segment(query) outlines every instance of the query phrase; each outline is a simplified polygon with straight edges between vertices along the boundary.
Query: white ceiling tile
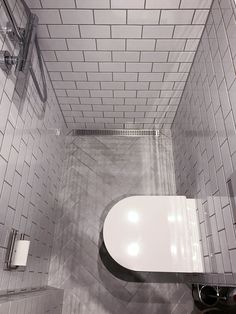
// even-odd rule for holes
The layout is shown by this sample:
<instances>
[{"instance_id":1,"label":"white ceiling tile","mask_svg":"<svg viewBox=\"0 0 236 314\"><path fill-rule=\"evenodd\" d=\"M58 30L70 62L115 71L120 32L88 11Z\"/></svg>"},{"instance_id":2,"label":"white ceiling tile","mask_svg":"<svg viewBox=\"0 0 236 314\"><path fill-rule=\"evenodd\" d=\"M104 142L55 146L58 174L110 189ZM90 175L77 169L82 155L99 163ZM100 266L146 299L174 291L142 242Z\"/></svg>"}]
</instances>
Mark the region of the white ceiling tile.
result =
<instances>
[{"instance_id":1,"label":"white ceiling tile","mask_svg":"<svg viewBox=\"0 0 236 314\"><path fill-rule=\"evenodd\" d=\"M122 91L114 91L114 97L136 97L136 91L126 90Z\"/></svg>"},{"instance_id":2,"label":"white ceiling tile","mask_svg":"<svg viewBox=\"0 0 236 314\"><path fill-rule=\"evenodd\" d=\"M152 38L156 39L161 38L172 38L173 33L174 29L174 26L168 26L159 25L155 26L144 26L143 29L143 38Z\"/></svg>"},{"instance_id":3,"label":"white ceiling tile","mask_svg":"<svg viewBox=\"0 0 236 314\"><path fill-rule=\"evenodd\" d=\"M163 24L191 24L192 22L194 11L195 10L162 10L161 13L160 23Z\"/></svg>"},{"instance_id":4,"label":"white ceiling tile","mask_svg":"<svg viewBox=\"0 0 236 314\"><path fill-rule=\"evenodd\" d=\"M133 126L134 120L134 118L129 118L125 117L127 118L115 118L115 123L131 123Z\"/></svg>"},{"instance_id":5,"label":"white ceiling tile","mask_svg":"<svg viewBox=\"0 0 236 314\"><path fill-rule=\"evenodd\" d=\"M140 53L138 52L121 52L113 51L112 54L114 63L115 62L119 61L128 62L138 62L139 60Z\"/></svg>"},{"instance_id":6,"label":"white ceiling tile","mask_svg":"<svg viewBox=\"0 0 236 314\"><path fill-rule=\"evenodd\" d=\"M114 9L133 9L131 8L138 9L144 9L144 6L145 0L111 0L111 8Z\"/></svg>"},{"instance_id":7,"label":"white ceiling tile","mask_svg":"<svg viewBox=\"0 0 236 314\"><path fill-rule=\"evenodd\" d=\"M147 91L141 90L143 91L138 91L137 96L138 97L152 97L156 98L154 97L159 97L160 93L160 91L154 90L156 91L152 90Z\"/></svg>"},{"instance_id":8,"label":"white ceiling tile","mask_svg":"<svg viewBox=\"0 0 236 314\"><path fill-rule=\"evenodd\" d=\"M112 73L99 73L93 72L95 73L90 72L86 75L88 76L88 81L112 81Z\"/></svg>"},{"instance_id":9,"label":"white ceiling tile","mask_svg":"<svg viewBox=\"0 0 236 314\"><path fill-rule=\"evenodd\" d=\"M44 61L57 61L56 55L54 51L43 51L41 52L43 57ZM64 60L58 60L60 61L64 61ZM65 62L66 61L68 60L65 60Z\"/></svg>"},{"instance_id":10,"label":"white ceiling tile","mask_svg":"<svg viewBox=\"0 0 236 314\"><path fill-rule=\"evenodd\" d=\"M52 84L55 89L76 89L76 87L75 82L69 81L52 81Z\"/></svg>"},{"instance_id":11,"label":"white ceiling tile","mask_svg":"<svg viewBox=\"0 0 236 314\"><path fill-rule=\"evenodd\" d=\"M104 113L104 117L123 117L123 112L112 112L114 111L109 112L105 111Z\"/></svg>"},{"instance_id":12,"label":"white ceiling tile","mask_svg":"<svg viewBox=\"0 0 236 314\"><path fill-rule=\"evenodd\" d=\"M70 97L88 97L90 96L89 91L90 90L80 90L76 89L74 90L67 90L67 95Z\"/></svg>"},{"instance_id":13,"label":"white ceiling tile","mask_svg":"<svg viewBox=\"0 0 236 314\"><path fill-rule=\"evenodd\" d=\"M83 53L80 51L56 51L56 54L58 61L84 61Z\"/></svg>"},{"instance_id":14,"label":"white ceiling tile","mask_svg":"<svg viewBox=\"0 0 236 314\"><path fill-rule=\"evenodd\" d=\"M192 63L181 63L179 68L179 72L189 72L191 67Z\"/></svg>"},{"instance_id":15,"label":"white ceiling tile","mask_svg":"<svg viewBox=\"0 0 236 314\"><path fill-rule=\"evenodd\" d=\"M110 30L110 26L106 25L80 25L80 30L81 38L110 38L111 36Z\"/></svg>"},{"instance_id":16,"label":"white ceiling tile","mask_svg":"<svg viewBox=\"0 0 236 314\"><path fill-rule=\"evenodd\" d=\"M186 81L188 74L189 73L165 73L164 77L164 81Z\"/></svg>"},{"instance_id":17,"label":"white ceiling tile","mask_svg":"<svg viewBox=\"0 0 236 314\"><path fill-rule=\"evenodd\" d=\"M39 24L60 24L62 23L61 18L59 12L59 10L52 10L43 9L45 10L39 9L35 9L31 11L38 16L39 20Z\"/></svg>"},{"instance_id":18,"label":"white ceiling tile","mask_svg":"<svg viewBox=\"0 0 236 314\"><path fill-rule=\"evenodd\" d=\"M181 97L182 93L182 91L174 90L175 91L171 91L163 90L165 91L161 91L160 97L169 97L167 98L174 97Z\"/></svg>"},{"instance_id":19,"label":"white ceiling tile","mask_svg":"<svg viewBox=\"0 0 236 314\"><path fill-rule=\"evenodd\" d=\"M125 40L123 39L97 39L97 49L100 50L125 50Z\"/></svg>"},{"instance_id":20,"label":"white ceiling tile","mask_svg":"<svg viewBox=\"0 0 236 314\"><path fill-rule=\"evenodd\" d=\"M100 85L99 82L90 82L84 81L86 82L76 82L76 85L79 90L82 89L100 89Z\"/></svg>"},{"instance_id":21,"label":"white ceiling tile","mask_svg":"<svg viewBox=\"0 0 236 314\"><path fill-rule=\"evenodd\" d=\"M69 10L60 10L61 17L64 24L73 24L77 25L84 24L92 24L94 23L93 16L93 11L91 10L71 10L67 9Z\"/></svg>"},{"instance_id":22,"label":"white ceiling tile","mask_svg":"<svg viewBox=\"0 0 236 314\"><path fill-rule=\"evenodd\" d=\"M49 34L47 25L43 25L39 24L37 28L37 34L38 38L49 38L50 36Z\"/></svg>"},{"instance_id":23,"label":"white ceiling tile","mask_svg":"<svg viewBox=\"0 0 236 314\"><path fill-rule=\"evenodd\" d=\"M95 24L126 24L126 10L95 10L94 12L95 20Z\"/></svg>"},{"instance_id":24,"label":"white ceiling tile","mask_svg":"<svg viewBox=\"0 0 236 314\"><path fill-rule=\"evenodd\" d=\"M212 3L212 0L181 0L181 8L197 8L195 9L204 8L209 9Z\"/></svg>"},{"instance_id":25,"label":"white ceiling tile","mask_svg":"<svg viewBox=\"0 0 236 314\"><path fill-rule=\"evenodd\" d=\"M120 106L119 107L118 105L114 107L114 110L117 111L134 111L135 110L135 106L130 105Z\"/></svg>"},{"instance_id":26,"label":"white ceiling tile","mask_svg":"<svg viewBox=\"0 0 236 314\"><path fill-rule=\"evenodd\" d=\"M42 7L41 4L40 0L32 0L34 1L30 0L27 0L25 1L28 6L32 9L37 8L41 8Z\"/></svg>"},{"instance_id":27,"label":"white ceiling tile","mask_svg":"<svg viewBox=\"0 0 236 314\"><path fill-rule=\"evenodd\" d=\"M52 9L59 8L75 8L75 4L74 0L65 0L67 1L63 0L41 0L42 6L45 8L54 8Z\"/></svg>"},{"instance_id":28,"label":"white ceiling tile","mask_svg":"<svg viewBox=\"0 0 236 314\"><path fill-rule=\"evenodd\" d=\"M99 112L98 110L98 112L94 111L83 111L83 116L86 117L92 117L96 118L99 117L103 117L103 112Z\"/></svg>"},{"instance_id":29,"label":"white ceiling tile","mask_svg":"<svg viewBox=\"0 0 236 314\"><path fill-rule=\"evenodd\" d=\"M160 12L160 10L128 10L128 24L138 24L142 25L149 24L158 24L159 20Z\"/></svg>"},{"instance_id":30,"label":"white ceiling tile","mask_svg":"<svg viewBox=\"0 0 236 314\"><path fill-rule=\"evenodd\" d=\"M127 26L121 25L117 26L111 26L111 30L112 38L141 38L142 27L141 26L137 26L129 25Z\"/></svg>"},{"instance_id":31,"label":"white ceiling tile","mask_svg":"<svg viewBox=\"0 0 236 314\"><path fill-rule=\"evenodd\" d=\"M186 41L187 40L181 39L158 39L156 42L156 50L159 51L183 51L185 47Z\"/></svg>"},{"instance_id":32,"label":"white ceiling tile","mask_svg":"<svg viewBox=\"0 0 236 314\"><path fill-rule=\"evenodd\" d=\"M154 62L152 71L155 72L177 72L179 68L179 63L155 63Z\"/></svg>"},{"instance_id":33,"label":"white ceiling tile","mask_svg":"<svg viewBox=\"0 0 236 314\"><path fill-rule=\"evenodd\" d=\"M126 63L126 72L151 72L152 67L152 63Z\"/></svg>"},{"instance_id":34,"label":"white ceiling tile","mask_svg":"<svg viewBox=\"0 0 236 314\"><path fill-rule=\"evenodd\" d=\"M112 90L91 90L90 93L91 93L91 97L112 97L113 95L113 94Z\"/></svg>"},{"instance_id":35,"label":"white ceiling tile","mask_svg":"<svg viewBox=\"0 0 236 314\"><path fill-rule=\"evenodd\" d=\"M173 89L176 90L183 90L185 86L186 82L175 82L174 85Z\"/></svg>"},{"instance_id":36,"label":"white ceiling tile","mask_svg":"<svg viewBox=\"0 0 236 314\"><path fill-rule=\"evenodd\" d=\"M96 50L96 46L95 39L67 39L67 42L69 50Z\"/></svg>"},{"instance_id":37,"label":"white ceiling tile","mask_svg":"<svg viewBox=\"0 0 236 314\"><path fill-rule=\"evenodd\" d=\"M77 25L49 25L48 27L50 35L53 38L79 38L80 36L79 29Z\"/></svg>"},{"instance_id":38,"label":"white ceiling tile","mask_svg":"<svg viewBox=\"0 0 236 314\"><path fill-rule=\"evenodd\" d=\"M98 123L114 123L114 118L95 118L95 122Z\"/></svg>"},{"instance_id":39,"label":"white ceiling tile","mask_svg":"<svg viewBox=\"0 0 236 314\"><path fill-rule=\"evenodd\" d=\"M101 82L101 88L105 90L123 90L124 88L124 82Z\"/></svg>"},{"instance_id":40,"label":"white ceiling tile","mask_svg":"<svg viewBox=\"0 0 236 314\"><path fill-rule=\"evenodd\" d=\"M86 61L98 61L96 62L103 61L107 61L107 62L111 61L111 52L109 51L84 51L85 62Z\"/></svg>"},{"instance_id":41,"label":"white ceiling tile","mask_svg":"<svg viewBox=\"0 0 236 314\"><path fill-rule=\"evenodd\" d=\"M93 9L110 8L110 1L108 0L76 0L76 4L77 8L81 8L85 9L89 8ZM48 0L44 0L46 1ZM66 0L62 0L64 1Z\"/></svg>"},{"instance_id":42,"label":"white ceiling tile","mask_svg":"<svg viewBox=\"0 0 236 314\"><path fill-rule=\"evenodd\" d=\"M84 105L78 104L72 104L71 107L72 110L75 111L84 111L82 110L88 111L92 111L92 106L88 104Z\"/></svg>"},{"instance_id":43,"label":"white ceiling tile","mask_svg":"<svg viewBox=\"0 0 236 314\"><path fill-rule=\"evenodd\" d=\"M173 38L190 38L194 39L195 38L199 38L201 37L204 26L202 25L178 25L175 27L174 34Z\"/></svg>"},{"instance_id":44,"label":"white ceiling tile","mask_svg":"<svg viewBox=\"0 0 236 314\"><path fill-rule=\"evenodd\" d=\"M92 97L88 98L84 98L80 97L80 103L83 105L89 105L87 104L94 105L98 105L102 104L102 102L101 98L93 98L95 97L91 98Z\"/></svg>"},{"instance_id":45,"label":"white ceiling tile","mask_svg":"<svg viewBox=\"0 0 236 314\"><path fill-rule=\"evenodd\" d=\"M146 8L148 9L152 8L150 9L177 9L179 8L180 0L146 0Z\"/></svg>"},{"instance_id":46,"label":"white ceiling tile","mask_svg":"<svg viewBox=\"0 0 236 314\"><path fill-rule=\"evenodd\" d=\"M128 90L148 90L149 84L149 82L125 82L125 89Z\"/></svg>"},{"instance_id":47,"label":"white ceiling tile","mask_svg":"<svg viewBox=\"0 0 236 314\"><path fill-rule=\"evenodd\" d=\"M185 50L186 51L196 51L199 43L199 39L188 39L186 43Z\"/></svg>"},{"instance_id":48,"label":"white ceiling tile","mask_svg":"<svg viewBox=\"0 0 236 314\"><path fill-rule=\"evenodd\" d=\"M170 52L169 55L168 61L171 62L192 62L195 54L194 52Z\"/></svg>"},{"instance_id":49,"label":"white ceiling tile","mask_svg":"<svg viewBox=\"0 0 236 314\"><path fill-rule=\"evenodd\" d=\"M86 72L94 72L98 71L98 63L92 62L72 62L72 65L73 71Z\"/></svg>"},{"instance_id":50,"label":"white ceiling tile","mask_svg":"<svg viewBox=\"0 0 236 314\"><path fill-rule=\"evenodd\" d=\"M155 40L147 39L128 39L127 42L127 50L135 51L138 50L145 51L149 51L149 50L153 51L155 47Z\"/></svg>"},{"instance_id":51,"label":"white ceiling tile","mask_svg":"<svg viewBox=\"0 0 236 314\"><path fill-rule=\"evenodd\" d=\"M99 64L99 68L100 72L125 72L125 63L118 63L104 62L100 62Z\"/></svg>"},{"instance_id":52,"label":"white ceiling tile","mask_svg":"<svg viewBox=\"0 0 236 314\"><path fill-rule=\"evenodd\" d=\"M147 98L126 98L125 100L125 104L132 105L140 106L145 105L146 105L147 101ZM148 82L137 82L138 85L139 84L148 84ZM132 82L129 84L135 84L136 82ZM127 84L129 83L124 83ZM136 89L138 88L133 88Z\"/></svg>"},{"instance_id":53,"label":"white ceiling tile","mask_svg":"<svg viewBox=\"0 0 236 314\"><path fill-rule=\"evenodd\" d=\"M64 81L68 80L71 81L69 80L79 81L83 81L87 79L86 73L82 72L62 72L61 74Z\"/></svg>"},{"instance_id":54,"label":"white ceiling tile","mask_svg":"<svg viewBox=\"0 0 236 314\"><path fill-rule=\"evenodd\" d=\"M139 81L162 81L163 77L163 73L140 73L139 76Z\"/></svg>"},{"instance_id":55,"label":"white ceiling tile","mask_svg":"<svg viewBox=\"0 0 236 314\"><path fill-rule=\"evenodd\" d=\"M144 62L166 62L168 57L168 52L141 52L141 61Z\"/></svg>"},{"instance_id":56,"label":"white ceiling tile","mask_svg":"<svg viewBox=\"0 0 236 314\"><path fill-rule=\"evenodd\" d=\"M174 83L172 82L150 82L150 90L172 90L172 89L174 85Z\"/></svg>"},{"instance_id":57,"label":"white ceiling tile","mask_svg":"<svg viewBox=\"0 0 236 314\"><path fill-rule=\"evenodd\" d=\"M72 71L71 63L69 62L46 62L46 64L48 71Z\"/></svg>"},{"instance_id":58,"label":"white ceiling tile","mask_svg":"<svg viewBox=\"0 0 236 314\"><path fill-rule=\"evenodd\" d=\"M195 10L195 12L193 22L192 24L205 24L209 13L209 10Z\"/></svg>"},{"instance_id":59,"label":"white ceiling tile","mask_svg":"<svg viewBox=\"0 0 236 314\"><path fill-rule=\"evenodd\" d=\"M39 39L39 43L41 50L67 50L66 40L64 39Z\"/></svg>"},{"instance_id":60,"label":"white ceiling tile","mask_svg":"<svg viewBox=\"0 0 236 314\"><path fill-rule=\"evenodd\" d=\"M129 117L133 118L142 117L144 118L144 112L138 111L139 112L136 111L134 112L125 112L125 117Z\"/></svg>"},{"instance_id":61,"label":"white ceiling tile","mask_svg":"<svg viewBox=\"0 0 236 314\"><path fill-rule=\"evenodd\" d=\"M113 111L113 106L107 105L93 105L93 110L96 111Z\"/></svg>"},{"instance_id":62,"label":"white ceiling tile","mask_svg":"<svg viewBox=\"0 0 236 314\"><path fill-rule=\"evenodd\" d=\"M124 103L124 98L105 98L103 99L102 100L103 104L106 105L104 104L115 105L123 105ZM118 85L120 83L119 81ZM123 83L125 82L120 82ZM107 83L106 81L105 83Z\"/></svg>"},{"instance_id":63,"label":"white ceiling tile","mask_svg":"<svg viewBox=\"0 0 236 314\"><path fill-rule=\"evenodd\" d=\"M113 73L113 80L116 81L137 81L138 74L136 73Z\"/></svg>"},{"instance_id":64,"label":"white ceiling tile","mask_svg":"<svg viewBox=\"0 0 236 314\"><path fill-rule=\"evenodd\" d=\"M169 99L165 98L149 98L147 102L148 105L159 105L157 106L164 105L169 105ZM165 110L164 108L163 111Z\"/></svg>"},{"instance_id":65,"label":"white ceiling tile","mask_svg":"<svg viewBox=\"0 0 236 314\"><path fill-rule=\"evenodd\" d=\"M49 72L49 75L52 81L53 79L54 81L57 80L62 80L61 73L59 72Z\"/></svg>"}]
</instances>

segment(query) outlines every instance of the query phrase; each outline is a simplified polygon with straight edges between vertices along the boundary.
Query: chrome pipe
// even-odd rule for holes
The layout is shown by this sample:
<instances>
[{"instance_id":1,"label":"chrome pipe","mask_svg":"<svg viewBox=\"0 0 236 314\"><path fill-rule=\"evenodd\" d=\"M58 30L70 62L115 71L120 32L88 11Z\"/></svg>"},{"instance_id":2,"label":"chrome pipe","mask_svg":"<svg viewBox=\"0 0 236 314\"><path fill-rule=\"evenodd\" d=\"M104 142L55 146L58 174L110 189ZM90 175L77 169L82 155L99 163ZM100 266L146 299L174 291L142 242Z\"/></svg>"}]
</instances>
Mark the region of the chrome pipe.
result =
<instances>
[{"instance_id":1,"label":"chrome pipe","mask_svg":"<svg viewBox=\"0 0 236 314\"><path fill-rule=\"evenodd\" d=\"M10 22L14 30L14 34L20 43L22 43L23 40L22 35L19 28L13 15L10 7L7 0L1 0L2 4L8 19L9 19Z\"/></svg>"},{"instance_id":2,"label":"chrome pipe","mask_svg":"<svg viewBox=\"0 0 236 314\"><path fill-rule=\"evenodd\" d=\"M38 93L40 99L44 104L47 100L47 91L46 80L44 71L42 58L37 37L37 33L38 19L37 15L33 14L30 9L27 5L24 0L20 0L21 3L27 16L27 25L23 31L18 27L15 19L12 12L7 0L0 0L1 1L6 14L12 27L11 35L9 31L7 34L12 41L18 41L20 46L20 51L18 57L10 56L7 51L3 51L0 55L0 66L3 70L8 72L11 68L13 64L16 64L16 73L23 72L25 75L25 79L22 83L24 84L26 79L27 73L30 72L36 89ZM36 76L32 67L31 60L34 46L35 46L40 68L42 83L42 92ZM46 109L44 105L43 110L44 114Z\"/></svg>"}]
</instances>

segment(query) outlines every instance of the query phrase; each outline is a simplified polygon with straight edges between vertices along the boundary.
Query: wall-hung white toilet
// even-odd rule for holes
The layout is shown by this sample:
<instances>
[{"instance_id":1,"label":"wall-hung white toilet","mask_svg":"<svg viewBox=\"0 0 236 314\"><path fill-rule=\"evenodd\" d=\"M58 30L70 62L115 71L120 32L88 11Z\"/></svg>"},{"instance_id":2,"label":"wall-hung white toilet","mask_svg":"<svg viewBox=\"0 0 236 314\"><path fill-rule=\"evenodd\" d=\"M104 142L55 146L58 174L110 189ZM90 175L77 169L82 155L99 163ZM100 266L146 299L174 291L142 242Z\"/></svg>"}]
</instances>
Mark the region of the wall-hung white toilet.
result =
<instances>
[{"instance_id":1,"label":"wall-hung white toilet","mask_svg":"<svg viewBox=\"0 0 236 314\"><path fill-rule=\"evenodd\" d=\"M111 208L104 222L103 233L104 242L107 249L112 258L123 267L135 271L160 272L178 272L185 273L204 272L203 259L201 251L199 236L199 230L196 209L196 204L194 199L188 199L183 196L132 196L121 200Z\"/></svg>"}]
</instances>

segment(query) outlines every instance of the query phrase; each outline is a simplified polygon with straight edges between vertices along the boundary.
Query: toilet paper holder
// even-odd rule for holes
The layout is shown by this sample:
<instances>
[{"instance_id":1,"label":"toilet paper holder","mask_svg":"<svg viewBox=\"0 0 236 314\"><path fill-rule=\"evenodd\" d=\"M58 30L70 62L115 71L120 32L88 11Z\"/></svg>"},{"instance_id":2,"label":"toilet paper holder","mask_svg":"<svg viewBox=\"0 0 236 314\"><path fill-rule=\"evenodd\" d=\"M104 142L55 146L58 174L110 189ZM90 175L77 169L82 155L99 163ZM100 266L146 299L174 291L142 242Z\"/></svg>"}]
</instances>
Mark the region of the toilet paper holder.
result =
<instances>
[{"instance_id":1,"label":"toilet paper holder","mask_svg":"<svg viewBox=\"0 0 236 314\"><path fill-rule=\"evenodd\" d=\"M16 229L12 229L9 239L5 262L6 270L14 270L21 266L23 265L13 265L13 258L15 250L17 240L18 232ZM20 235L20 240L25 240L25 238L26 234L22 233ZM28 252L27 250L27 254L26 259L27 261Z\"/></svg>"}]
</instances>

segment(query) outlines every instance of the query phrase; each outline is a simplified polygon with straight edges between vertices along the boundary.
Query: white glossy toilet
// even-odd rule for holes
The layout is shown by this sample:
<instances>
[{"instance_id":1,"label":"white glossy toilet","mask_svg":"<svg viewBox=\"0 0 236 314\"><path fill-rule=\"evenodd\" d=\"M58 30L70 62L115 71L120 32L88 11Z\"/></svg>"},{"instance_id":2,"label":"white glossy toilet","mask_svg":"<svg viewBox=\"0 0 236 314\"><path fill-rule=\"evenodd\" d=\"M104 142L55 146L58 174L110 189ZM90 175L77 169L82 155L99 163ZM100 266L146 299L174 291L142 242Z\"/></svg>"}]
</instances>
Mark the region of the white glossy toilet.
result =
<instances>
[{"instance_id":1,"label":"white glossy toilet","mask_svg":"<svg viewBox=\"0 0 236 314\"><path fill-rule=\"evenodd\" d=\"M199 232L196 208L196 204L194 199L188 199L184 196L132 196L121 200L111 208L105 220L103 230L104 243L109 253L114 260L122 266L133 271L164 272L174 272L185 273L204 272L203 261L199 238Z\"/></svg>"}]
</instances>

